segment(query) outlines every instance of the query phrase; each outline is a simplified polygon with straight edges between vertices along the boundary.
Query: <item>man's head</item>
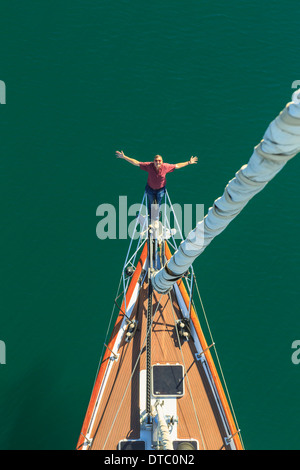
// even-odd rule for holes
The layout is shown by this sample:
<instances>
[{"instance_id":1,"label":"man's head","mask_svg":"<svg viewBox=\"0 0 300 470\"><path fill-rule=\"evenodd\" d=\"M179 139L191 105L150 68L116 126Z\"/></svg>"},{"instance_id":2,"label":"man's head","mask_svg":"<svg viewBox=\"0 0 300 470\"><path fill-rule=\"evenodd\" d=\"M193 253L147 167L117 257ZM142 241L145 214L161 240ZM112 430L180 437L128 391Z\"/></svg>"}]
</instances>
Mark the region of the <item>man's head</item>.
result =
<instances>
[{"instance_id":1,"label":"man's head","mask_svg":"<svg viewBox=\"0 0 300 470\"><path fill-rule=\"evenodd\" d=\"M161 156L160 155L156 155L154 158L154 165L156 169L159 169L161 166L163 162L163 160Z\"/></svg>"}]
</instances>

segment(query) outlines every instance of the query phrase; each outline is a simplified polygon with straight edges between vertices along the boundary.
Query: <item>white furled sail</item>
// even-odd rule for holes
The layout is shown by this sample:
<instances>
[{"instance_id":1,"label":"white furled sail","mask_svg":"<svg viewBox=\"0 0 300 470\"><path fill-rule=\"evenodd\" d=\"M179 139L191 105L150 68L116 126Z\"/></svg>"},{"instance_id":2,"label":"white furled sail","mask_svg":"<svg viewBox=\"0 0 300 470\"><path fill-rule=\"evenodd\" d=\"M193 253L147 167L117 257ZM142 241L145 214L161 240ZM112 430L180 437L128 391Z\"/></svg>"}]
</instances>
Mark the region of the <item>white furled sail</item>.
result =
<instances>
[{"instance_id":1,"label":"white furled sail","mask_svg":"<svg viewBox=\"0 0 300 470\"><path fill-rule=\"evenodd\" d=\"M222 196L216 200L203 220L199 222L194 230L190 232L185 241L181 243L178 249L164 267L153 276L152 281L153 288L160 293L166 293L172 286L189 268L196 258L200 255L213 239L223 231L227 226L241 211L252 197L262 190L271 179L283 168L286 163L300 151L300 90L293 94L293 101L287 104L285 108L275 120L271 122L266 131L261 142L256 147L247 165L242 166L235 176L227 185Z\"/></svg>"}]
</instances>

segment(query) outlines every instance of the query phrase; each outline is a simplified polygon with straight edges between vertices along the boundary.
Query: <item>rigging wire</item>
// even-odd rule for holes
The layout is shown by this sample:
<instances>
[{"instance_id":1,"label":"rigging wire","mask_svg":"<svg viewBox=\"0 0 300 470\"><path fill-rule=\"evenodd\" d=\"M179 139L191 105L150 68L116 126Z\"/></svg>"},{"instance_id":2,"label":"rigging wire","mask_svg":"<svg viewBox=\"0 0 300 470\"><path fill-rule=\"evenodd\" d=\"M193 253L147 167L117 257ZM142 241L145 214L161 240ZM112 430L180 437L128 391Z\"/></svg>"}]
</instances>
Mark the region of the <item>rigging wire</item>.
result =
<instances>
[{"instance_id":1,"label":"rigging wire","mask_svg":"<svg viewBox=\"0 0 300 470\"><path fill-rule=\"evenodd\" d=\"M102 362L103 357L105 349L105 344L107 341L108 334L111 326L112 319L114 314L114 309L115 311L116 304L114 304L112 310L105 338L101 353L99 362L94 381L94 384L92 390L94 388L97 378ZM122 280L122 275L121 275L117 291L116 298L118 298L118 295L120 287Z\"/></svg>"},{"instance_id":2,"label":"rigging wire","mask_svg":"<svg viewBox=\"0 0 300 470\"><path fill-rule=\"evenodd\" d=\"M184 370L187 381L189 392L191 399L197 424L199 430L203 448L203 450L207 450L204 440L204 438L199 420L196 410L196 409L193 397L189 380L185 363L184 357L178 332L177 328L175 328L178 342L181 354ZM173 303L171 297L170 292L168 293L172 311L174 322L174 326L176 325L175 312L174 313Z\"/></svg>"},{"instance_id":3,"label":"rigging wire","mask_svg":"<svg viewBox=\"0 0 300 470\"><path fill-rule=\"evenodd\" d=\"M119 283L115 299L110 318L106 332L105 338L99 360L97 370L95 376L93 385L92 390L93 391L98 375L102 362L106 346L108 335L110 330L113 317L116 305L120 311L120 309L116 303L116 301L121 294L127 291L129 280L128 281L124 291L119 294L121 283L124 276L124 271L128 263L134 263L136 256L138 252L143 246L146 240L141 243L141 237L139 237L137 248L129 260L128 258L132 243L132 239L128 250L126 255L125 260L124 266L121 274ZM144 195L139 213L140 216L143 202L145 197L145 193ZM135 228L136 230L137 222L136 221ZM90 423L93 421L91 417ZM130 261L133 259L133 262ZM144 229L144 223L143 226ZM125 298L125 293L124 296Z\"/></svg>"},{"instance_id":4,"label":"rigging wire","mask_svg":"<svg viewBox=\"0 0 300 470\"><path fill-rule=\"evenodd\" d=\"M150 324L145 337L143 343L136 361L131 375L128 382L119 406L117 410L111 426L107 435L106 439L102 448L103 451L104 449L111 432L113 428L119 412L126 395L128 389L134 374L144 348L147 339L152 327L153 321L154 318L160 304L163 294L161 294L157 307L153 316Z\"/></svg>"},{"instance_id":5,"label":"rigging wire","mask_svg":"<svg viewBox=\"0 0 300 470\"><path fill-rule=\"evenodd\" d=\"M110 330L113 317L116 305L116 301L119 296L124 292L124 296L123 298L125 302L125 312L126 310L126 293L129 282L129 278L127 282L127 286L125 286L124 272L126 267L129 263L133 264L135 260L136 256L138 252L143 246L146 241L146 238L141 244L141 235L138 240L137 247L135 251L132 255L130 259L128 259L132 244L133 240L133 236L132 238L126 255L125 260L118 287L115 299L106 333L105 338L97 368L92 389L92 392L93 393L94 388L98 375L102 362L106 346L108 335ZM136 219L135 228L134 233L138 224L139 217L142 211L143 205L146 195L145 191L142 202L141 202L139 213ZM119 294L122 278L125 289ZM89 427L92 422L95 410L95 408L89 424ZM145 225L145 221L144 221L142 229L143 230ZM148 231L148 220L146 224ZM91 393L90 400L92 395Z\"/></svg>"},{"instance_id":6,"label":"rigging wire","mask_svg":"<svg viewBox=\"0 0 300 470\"><path fill-rule=\"evenodd\" d=\"M232 412L237 429L239 429L238 423L229 392L227 385L221 365L215 344L214 344L214 348L218 364L226 392L228 399ZM212 334L205 310L198 286L196 277L192 266L191 266L193 277L194 275L194 282L198 295L202 309L204 317L212 343L214 343L215 343ZM165 202L167 197L171 207L171 209L174 215L175 221L181 237L182 241L184 240L182 234L175 212L169 195L166 189L166 193ZM200 322L193 300L191 298L190 302L193 306L198 318L199 322ZM172 248L178 249L174 237L172 236L175 247ZM170 227L168 219L165 211L165 220ZM240 439L243 447L244 447L242 439L241 433L239 432Z\"/></svg>"},{"instance_id":7,"label":"rigging wire","mask_svg":"<svg viewBox=\"0 0 300 470\"><path fill-rule=\"evenodd\" d=\"M238 430L240 429L238 423L234 409L229 392L225 378L219 358L216 347L215 342L213 338L209 323L207 317L206 313L200 293L197 281L195 276L195 283L197 292L201 305L203 312L203 313L205 320L209 333L212 343L214 343L213 348L215 352L216 356L216 357L220 371L227 396L234 419L236 426ZM241 432L239 431L240 440L243 447L244 448L243 440L242 439ZM197 313L196 310L195 308L195 312Z\"/></svg>"}]
</instances>

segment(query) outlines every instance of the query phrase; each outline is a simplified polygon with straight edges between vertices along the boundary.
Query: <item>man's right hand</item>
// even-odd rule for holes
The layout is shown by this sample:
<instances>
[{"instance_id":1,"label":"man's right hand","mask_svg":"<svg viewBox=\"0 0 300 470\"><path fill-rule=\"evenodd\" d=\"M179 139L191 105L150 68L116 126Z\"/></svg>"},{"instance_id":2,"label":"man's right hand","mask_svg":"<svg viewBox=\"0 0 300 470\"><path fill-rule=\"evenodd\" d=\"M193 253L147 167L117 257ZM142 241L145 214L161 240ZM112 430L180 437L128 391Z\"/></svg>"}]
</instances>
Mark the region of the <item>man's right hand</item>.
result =
<instances>
[{"instance_id":1,"label":"man's right hand","mask_svg":"<svg viewBox=\"0 0 300 470\"><path fill-rule=\"evenodd\" d=\"M123 159L131 164L135 166L139 166L140 162L132 158L125 156L123 151L116 151L116 157L119 158Z\"/></svg>"},{"instance_id":2,"label":"man's right hand","mask_svg":"<svg viewBox=\"0 0 300 470\"><path fill-rule=\"evenodd\" d=\"M119 158L124 159L125 156L123 151L119 152L121 151L116 151L116 157Z\"/></svg>"}]
</instances>

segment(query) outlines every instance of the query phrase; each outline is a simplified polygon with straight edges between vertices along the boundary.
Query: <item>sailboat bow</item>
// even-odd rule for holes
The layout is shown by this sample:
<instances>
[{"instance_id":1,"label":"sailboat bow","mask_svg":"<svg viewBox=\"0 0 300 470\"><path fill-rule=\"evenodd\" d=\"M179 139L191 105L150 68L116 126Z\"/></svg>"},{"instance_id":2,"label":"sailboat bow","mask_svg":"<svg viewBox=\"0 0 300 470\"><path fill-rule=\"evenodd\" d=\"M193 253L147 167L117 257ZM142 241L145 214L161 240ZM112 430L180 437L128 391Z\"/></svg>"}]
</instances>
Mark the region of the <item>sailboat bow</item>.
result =
<instances>
[{"instance_id":1,"label":"sailboat bow","mask_svg":"<svg viewBox=\"0 0 300 470\"><path fill-rule=\"evenodd\" d=\"M209 337L206 341L196 308L196 298L200 293L193 267L165 293L160 293L153 289L152 280L155 273L164 266L177 248L174 229L172 229L168 217L155 224L148 222L147 207L144 196L135 227L141 226L140 234L135 248L132 237L124 265L113 311L114 325L106 340L89 403L77 446L81 450L193 450L240 450L244 448L240 431L228 392L214 342L208 326ZM166 201L173 207L167 192ZM205 314L202 322L208 322ZM145 206L146 214L141 214ZM200 306L204 306L200 297Z\"/></svg>"}]
</instances>

